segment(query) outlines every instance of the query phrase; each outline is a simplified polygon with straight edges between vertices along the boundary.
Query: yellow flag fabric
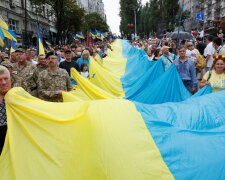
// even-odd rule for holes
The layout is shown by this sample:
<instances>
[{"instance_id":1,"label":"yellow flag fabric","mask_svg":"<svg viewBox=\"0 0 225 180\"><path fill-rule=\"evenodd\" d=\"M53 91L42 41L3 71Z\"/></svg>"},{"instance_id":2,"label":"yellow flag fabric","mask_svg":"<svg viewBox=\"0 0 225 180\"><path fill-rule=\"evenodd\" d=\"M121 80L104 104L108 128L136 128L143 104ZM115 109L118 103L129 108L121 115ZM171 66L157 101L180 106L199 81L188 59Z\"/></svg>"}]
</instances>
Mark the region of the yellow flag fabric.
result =
<instances>
[{"instance_id":1,"label":"yellow flag fabric","mask_svg":"<svg viewBox=\"0 0 225 180\"><path fill-rule=\"evenodd\" d=\"M6 37L10 39L13 39L16 43L17 41L17 39L7 30L3 28L2 29L2 30L5 36Z\"/></svg>"},{"instance_id":2,"label":"yellow flag fabric","mask_svg":"<svg viewBox=\"0 0 225 180\"><path fill-rule=\"evenodd\" d=\"M117 98L116 96L109 92L105 91L89 81L87 78L85 78L78 73L73 67L71 70L71 77L79 84L79 88L88 96L90 100L103 99L113 99ZM78 96L81 94L79 93L78 95L76 91L64 93L65 95L68 94L75 95L79 98L83 98ZM84 97L84 101L86 99L87 101L86 97ZM66 99L66 97L63 98ZM90 60L93 61L95 60Z\"/></svg>"},{"instance_id":3,"label":"yellow flag fabric","mask_svg":"<svg viewBox=\"0 0 225 180\"><path fill-rule=\"evenodd\" d=\"M114 95L118 97L123 97L125 96L123 90L122 84L120 81L120 76L116 74L114 74L108 70L101 66L95 61L91 58L90 57L89 67L90 81L102 89L113 94Z\"/></svg>"},{"instance_id":4,"label":"yellow flag fabric","mask_svg":"<svg viewBox=\"0 0 225 180\"><path fill-rule=\"evenodd\" d=\"M2 40L0 36L0 46L3 47L4 45L4 43L3 38Z\"/></svg>"},{"instance_id":5,"label":"yellow flag fabric","mask_svg":"<svg viewBox=\"0 0 225 180\"><path fill-rule=\"evenodd\" d=\"M39 55L45 55L45 53L43 45L40 38L39 39Z\"/></svg>"},{"instance_id":6,"label":"yellow flag fabric","mask_svg":"<svg viewBox=\"0 0 225 180\"><path fill-rule=\"evenodd\" d=\"M3 33L5 37L9 38L11 40L12 39L16 42L17 42L16 38L16 34L13 32L12 31L12 30L8 28L8 26L1 16L0 17L0 27L2 31L2 33ZM5 45L1 42L3 40L0 40L0 45L3 46Z\"/></svg>"},{"instance_id":7,"label":"yellow flag fabric","mask_svg":"<svg viewBox=\"0 0 225 180\"><path fill-rule=\"evenodd\" d=\"M113 50L112 52L109 48L108 51L108 56L104 58L103 63L104 67L105 67L111 72L120 76L122 76L124 75L127 61L128 60L123 57L123 50L121 41L118 39L114 41L111 46Z\"/></svg>"},{"instance_id":8,"label":"yellow flag fabric","mask_svg":"<svg viewBox=\"0 0 225 180\"><path fill-rule=\"evenodd\" d=\"M93 100L85 94L85 92L80 89L77 89L77 90L69 92L63 92L63 101L66 102L73 102L82 101L86 101Z\"/></svg>"},{"instance_id":9,"label":"yellow flag fabric","mask_svg":"<svg viewBox=\"0 0 225 180\"><path fill-rule=\"evenodd\" d=\"M101 58L99 54L98 53L95 57L96 63L97 61L100 65L105 66L103 64L103 60Z\"/></svg>"},{"instance_id":10,"label":"yellow flag fabric","mask_svg":"<svg viewBox=\"0 0 225 180\"><path fill-rule=\"evenodd\" d=\"M8 30L8 26L4 20L3 20L1 16L0 17L0 27L4 29Z\"/></svg>"},{"instance_id":11,"label":"yellow flag fabric","mask_svg":"<svg viewBox=\"0 0 225 180\"><path fill-rule=\"evenodd\" d=\"M156 179L173 179L173 176L164 162L158 149L146 126L142 117L132 102L125 100L105 100L76 102L58 103L45 102L31 96L21 88L13 88L6 94L6 102L8 125L7 137L0 160L0 174L1 180L10 180L14 179L23 180L72 180L76 179L83 180L114 180L118 179L125 180L135 180L139 179L143 180Z\"/></svg>"},{"instance_id":12,"label":"yellow flag fabric","mask_svg":"<svg viewBox=\"0 0 225 180\"><path fill-rule=\"evenodd\" d=\"M122 56L122 44L120 40L116 40L112 45L113 51L110 51L109 56L102 61L99 55L96 61L91 57L89 63L89 74L90 80L84 78L75 70L71 70L71 76L77 83L79 87L79 91L75 91L67 93L63 93L64 101L70 101L71 98L75 101L85 100L110 99L122 98L125 96L120 78L124 75L125 71L126 64L126 60Z\"/></svg>"}]
</instances>

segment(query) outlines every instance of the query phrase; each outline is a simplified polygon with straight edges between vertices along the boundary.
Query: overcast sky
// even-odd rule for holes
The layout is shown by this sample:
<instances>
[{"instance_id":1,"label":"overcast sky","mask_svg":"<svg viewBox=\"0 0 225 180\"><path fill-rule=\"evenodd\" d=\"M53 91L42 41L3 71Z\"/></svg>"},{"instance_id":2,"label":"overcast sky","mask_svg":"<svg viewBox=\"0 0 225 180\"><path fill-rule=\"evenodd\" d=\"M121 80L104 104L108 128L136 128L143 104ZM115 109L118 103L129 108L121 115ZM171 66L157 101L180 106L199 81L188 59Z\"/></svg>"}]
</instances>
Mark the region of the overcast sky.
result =
<instances>
[{"instance_id":1,"label":"overcast sky","mask_svg":"<svg viewBox=\"0 0 225 180\"><path fill-rule=\"evenodd\" d=\"M120 34L119 29L120 21L119 12L120 6L119 4L119 0L103 0L104 5L105 9L106 16L107 18L107 22L110 27L111 31L113 32L111 33L116 33L118 35ZM142 4L144 4L148 1L150 0L142 0Z\"/></svg>"}]
</instances>

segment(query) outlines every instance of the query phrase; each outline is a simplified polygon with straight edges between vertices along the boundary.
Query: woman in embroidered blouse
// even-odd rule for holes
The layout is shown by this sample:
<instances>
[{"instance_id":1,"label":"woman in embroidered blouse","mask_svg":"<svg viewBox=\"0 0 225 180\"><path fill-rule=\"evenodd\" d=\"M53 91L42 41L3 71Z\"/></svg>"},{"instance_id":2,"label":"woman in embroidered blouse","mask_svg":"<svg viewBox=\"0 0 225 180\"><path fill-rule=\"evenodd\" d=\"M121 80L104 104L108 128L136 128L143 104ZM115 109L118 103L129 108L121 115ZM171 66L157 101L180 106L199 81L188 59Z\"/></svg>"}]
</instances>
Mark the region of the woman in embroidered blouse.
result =
<instances>
[{"instance_id":1,"label":"woman in embroidered blouse","mask_svg":"<svg viewBox=\"0 0 225 180\"><path fill-rule=\"evenodd\" d=\"M216 92L220 91L225 90L225 56L223 56L219 55L214 58L214 62L212 68L212 70L207 72L206 73L203 78L201 82L199 84L200 89L206 85L211 85L212 91L212 92Z\"/></svg>"}]
</instances>

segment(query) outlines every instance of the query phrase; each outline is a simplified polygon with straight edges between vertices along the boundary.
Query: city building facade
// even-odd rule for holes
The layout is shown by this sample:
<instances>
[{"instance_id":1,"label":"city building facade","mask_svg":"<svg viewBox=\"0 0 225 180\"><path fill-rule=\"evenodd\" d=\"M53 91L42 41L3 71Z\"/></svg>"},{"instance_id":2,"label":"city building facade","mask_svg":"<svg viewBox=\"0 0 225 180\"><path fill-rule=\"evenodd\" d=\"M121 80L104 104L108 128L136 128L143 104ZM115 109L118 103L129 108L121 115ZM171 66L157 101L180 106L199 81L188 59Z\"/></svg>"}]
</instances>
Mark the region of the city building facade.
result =
<instances>
[{"instance_id":1,"label":"city building facade","mask_svg":"<svg viewBox=\"0 0 225 180\"><path fill-rule=\"evenodd\" d=\"M104 8L104 4L102 0L77 0L77 2L78 6L84 9L87 14L89 14L95 12L99 13L100 14L102 18L106 20L105 12Z\"/></svg>"},{"instance_id":2,"label":"city building facade","mask_svg":"<svg viewBox=\"0 0 225 180\"><path fill-rule=\"evenodd\" d=\"M18 45L31 45L36 44L36 24L38 21L40 32L43 38L43 39L47 39L52 42L56 41L55 40L57 31L55 27L56 18L54 16L51 12L51 6L47 4L43 5L43 6L38 8L31 4L32 3L28 0L1 0L0 3L0 15L14 32L17 34L18 38Z\"/></svg>"},{"instance_id":3,"label":"city building facade","mask_svg":"<svg viewBox=\"0 0 225 180\"><path fill-rule=\"evenodd\" d=\"M196 29L200 30L200 28L208 29L209 28L213 28L214 25L213 25L212 21L215 20L223 20L225 17L225 1L223 0L198 0L200 1L192 0L184 0L184 6L183 10L185 11L189 11L190 13L190 17L186 20L184 22L185 29L186 31L190 31L194 29ZM196 19L197 13L204 13L204 21L197 21ZM179 0L180 6L182 7L183 0Z\"/></svg>"}]
</instances>

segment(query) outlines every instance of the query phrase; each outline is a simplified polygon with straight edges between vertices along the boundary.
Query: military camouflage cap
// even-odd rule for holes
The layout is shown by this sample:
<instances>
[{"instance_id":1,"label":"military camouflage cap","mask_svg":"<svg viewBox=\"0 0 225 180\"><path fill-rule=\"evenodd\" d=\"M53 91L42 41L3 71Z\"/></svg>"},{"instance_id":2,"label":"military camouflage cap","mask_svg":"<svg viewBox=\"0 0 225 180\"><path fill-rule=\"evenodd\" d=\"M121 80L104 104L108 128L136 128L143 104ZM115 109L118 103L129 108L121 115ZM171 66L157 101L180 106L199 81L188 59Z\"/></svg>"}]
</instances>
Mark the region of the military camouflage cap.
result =
<instances>
[{"instance_id":1,"label":"military camouflage cap","mask_svg":"<svg viewBox=\"0 0 225 180\"><path fill-rule=\"evenodd\" d=\"M1 65L6 67L7 68L13 68L13 64L8 60L7 61L3 61L1 64Z\"/></svg>"}]
</instances>

